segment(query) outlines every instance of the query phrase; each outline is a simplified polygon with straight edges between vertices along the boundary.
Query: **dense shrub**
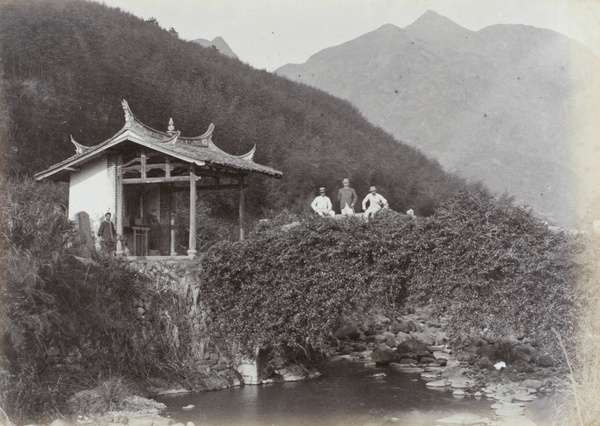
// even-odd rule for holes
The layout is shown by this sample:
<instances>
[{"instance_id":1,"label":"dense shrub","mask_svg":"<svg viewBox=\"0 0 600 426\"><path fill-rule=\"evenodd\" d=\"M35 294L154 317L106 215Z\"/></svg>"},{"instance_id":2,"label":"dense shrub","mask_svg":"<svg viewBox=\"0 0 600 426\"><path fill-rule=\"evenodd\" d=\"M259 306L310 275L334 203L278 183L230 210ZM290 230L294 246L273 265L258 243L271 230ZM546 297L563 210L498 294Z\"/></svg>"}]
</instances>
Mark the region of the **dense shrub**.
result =
<instances>
[{"instance_id":1,"label":"dense shrub","mask_svg":"<svg viewBox=\"0 0 600 426\"><path fill-rule=\"evenodd\" d=\"M410 289L412 302L429 305L448 317L455 337L475 337L484 333L496 337L525 333L555 353L560 353L552 328L558 329L568 342L574 337L574 302L577 279L574 257L576 248L572 237L563 232L552 231L528 211L514 206L508 199L494 199L483 188L475 187L460 192L436 210L434 216L422 220L424 232L414 235L419 261L414 263Z\"/></svg>"},{"instance_id":2,"label":"dense shrub","mask_svg":"<svg viewBox=\"0 0 600 426\"><path fill-rule=\"evenodd\" d=\"M511 334L525 334L555 356L561 354L553 330L558 330L566 342L572 342L574 334L577 271L573 256L577 250L573 238L564 233L552 231L527 211L513 206L508 199L497 200L478 187L472 187L459 193L440 207L431 218L414 218L387 210L368 223L360 219L307 219L293 226L259 226L252 238L242 243L228 243L214 247L202 261L203 294L212 310L215 323L214 333L240 343L247 348L272 344L301 345L320 349L327 342L339 317L352 313L357 315L379 310L392 312L405 302L415 305L425 305L447 319L453 340L488 335L499 337Z\"/></svg>"},{"instance_id":3,"label":"dense shrub","mask_svg":"<svg viewBox=\"0 0 600 426\"><path fill-rule=\"evenodd\" d=\"M0 322L2 357L0 368L0 392L2 407L12 418L30 418L62 409L67 398L75 392L111 377L125 376L140 380L150 375L177 378L188 367L194 346L189 321L184 320L189 308L187 288L165 288L130 269L126 262L98 253L86 263L72 256L72 227L60 202L64 197L63 188L50 184L40 185L26 180L0 183L0 239ZM135 300L143 300L148 308L143 316L133 309ZM63 366L55 366L49 356L49 349L53 350Z\"/></svg>"},{"instance_id":4,"label":"dense shrub","mask_svg":"<svg viewBox=\"0 0 600 426\"><path fill-rule=\"evenodd\" d=\"M407 253L402 250L402 240L396 237L412 226L412 222L399 215L391 214L395 218L387 229L367 223L360 219L335 220L307 219L291 227L269 226L259 227L251 238L243 242L218 244L202 260L202 296L210 308L214 323L214 333L226 340L236 342L249 349L274 345L300 346L306 350L323 348L330 339L332 330L341 316L363 314L376 310L391 311L401 302L404 293Z\"/></svg>"}]
</instances>

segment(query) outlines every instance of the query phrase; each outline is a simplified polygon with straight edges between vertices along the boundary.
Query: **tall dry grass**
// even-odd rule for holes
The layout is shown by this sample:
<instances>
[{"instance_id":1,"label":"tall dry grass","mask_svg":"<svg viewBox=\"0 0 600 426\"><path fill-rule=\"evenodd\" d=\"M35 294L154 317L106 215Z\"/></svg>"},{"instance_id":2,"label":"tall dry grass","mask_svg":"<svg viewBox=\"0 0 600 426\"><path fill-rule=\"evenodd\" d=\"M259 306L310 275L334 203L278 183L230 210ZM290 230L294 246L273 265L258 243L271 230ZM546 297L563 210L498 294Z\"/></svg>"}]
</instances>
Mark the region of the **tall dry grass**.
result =
<instances>
[{"instance_id":1,"label":"tall dry grass","mask_svg":"<svg viewBox=\"0 0 600 426\"><path fill-rule=\"evenodd\" d=\"M571 425L600 425L600 234L591 234L581 239L582 248L576 259L579 268L578 281L579 300L578 309L578 332L576 353L569 357L570 374L567 395L564 410L566 414L563 420L564 424Z\"/></svg>"}]
</instances>

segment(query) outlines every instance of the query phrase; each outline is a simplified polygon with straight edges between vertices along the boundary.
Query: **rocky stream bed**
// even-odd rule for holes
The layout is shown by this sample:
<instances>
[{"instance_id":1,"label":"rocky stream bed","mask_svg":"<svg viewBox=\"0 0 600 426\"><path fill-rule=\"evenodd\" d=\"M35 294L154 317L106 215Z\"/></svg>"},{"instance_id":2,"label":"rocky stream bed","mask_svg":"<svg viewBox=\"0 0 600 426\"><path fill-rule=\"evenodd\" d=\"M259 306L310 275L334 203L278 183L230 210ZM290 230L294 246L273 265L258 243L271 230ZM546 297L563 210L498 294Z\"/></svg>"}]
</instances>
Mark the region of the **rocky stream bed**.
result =
<instances>
[{"instance_id":1,"label":"rocky stream bed","mask_svg":"<svg viewBox=\"0 0 600 426\"><path fill-rule=\"evenodd\" d=\"M536 348L525 336L504 336L494 339L487 337L473 340L459 349L449 347L443 324L425 311L418 311L392 320L380 314L366 324L348 322L335 331L330 359L342 359L374 367L387 366L400 373L419 374L428 388L449 391L456 398L488 399L494 414L487 418L467 412L436 420L436 424L527 425L545 425L557 422L560 414L559 404L565 389L565 371L557 362L547 355L538 353ZM176 425L194 426L194 422L178 423L161 415L164 405L151 399L133 396L126 411L109 412L91 417L81 415L69 420L57 419L49 426L63 426L77 424L147 426ZM307 380L319 376L318 372L296 365L288 365L271 371L253 384ZM533 421L528 408L539 398L545 400L542 423ZM178 387L174 389L152 389L154 393L168 394L187 390ZM244 376L240 373L240 378L232 381L228 386L244 385ZM401 422L401 418L388 418L385 423Z\"/></svg>"}]
</instances>

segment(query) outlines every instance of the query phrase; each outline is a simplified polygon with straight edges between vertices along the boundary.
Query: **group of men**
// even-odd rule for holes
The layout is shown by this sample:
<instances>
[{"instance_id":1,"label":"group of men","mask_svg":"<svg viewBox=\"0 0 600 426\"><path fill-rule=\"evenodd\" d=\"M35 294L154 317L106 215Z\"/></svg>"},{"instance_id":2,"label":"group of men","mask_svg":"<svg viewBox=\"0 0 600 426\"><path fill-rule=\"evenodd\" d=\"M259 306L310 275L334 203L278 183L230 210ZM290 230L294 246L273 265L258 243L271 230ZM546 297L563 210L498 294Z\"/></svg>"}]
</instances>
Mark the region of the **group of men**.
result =
<instances>
[{"instance_id":1,"label":"group of men","mask_svg":"<svg viewBox=\"0 0 600 426\"><path fill-rule=\"evenodd\" d=\"M338 200L340 204L341 215L351 215L355 213L354 207L358 199L357 195L354 189L350 187L350 180L346 178L342 180L343 186L338 192ZM378 194L375 186L371 186L368 194L362 202L362 208L365 213L367 220L380 210L388 208L388 202L382 195ZM328 216L334 217L335 213L332 207L331 200L326 195L325 187L319 189L319 194L311 204L311 208L315 211L316 214L323 217Z\"/></svg>"}]
</instances>

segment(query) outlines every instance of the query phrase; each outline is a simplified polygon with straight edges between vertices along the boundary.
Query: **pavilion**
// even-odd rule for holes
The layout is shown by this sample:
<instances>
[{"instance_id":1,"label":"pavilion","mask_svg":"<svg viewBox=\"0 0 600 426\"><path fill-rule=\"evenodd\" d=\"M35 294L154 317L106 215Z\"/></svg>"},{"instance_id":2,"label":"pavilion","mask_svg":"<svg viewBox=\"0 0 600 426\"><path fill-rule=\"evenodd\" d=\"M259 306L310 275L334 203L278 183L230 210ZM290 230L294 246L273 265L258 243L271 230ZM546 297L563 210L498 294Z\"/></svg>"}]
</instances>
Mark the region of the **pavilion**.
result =
<instances>
[{"instance_id":1,"label":"pavilion","mask_svg":"<svg viewBox=\"0 0 600 426\"><path fill-rule=\"evenodd\" d=\"M256 164L253 160L256 147L244 155L231 155L218 148L212 141L214 125L210 124L206 132L198 137L183 137L175 129L172 118L166 132L155 130L140 122L132 113L127 102L123 99L122 104L125 116L125 124L114 136L94 146L84 146L70 137L76 149L75 155L35 175L36 180L48 178L69 182L69 218L73 219L78 212L85 211L90 217L93 229L97 229L106 212L111 212L118 235L133 243L133 251L129 253L134 256L147 256L151 255L176 256L175 241L174 216L176 207L175 196L183 191L189 194L189 238L187 257L193 257L196 253L196 202L199 191L235 189L239 196L239 238L244 240L244 177L250 173L258 173L281 179L283 173L267 166ZM116 254L124 254L124 247L119 237ZM149 248L149 239L154 245Z\"/></svg>"}]
</instances>

